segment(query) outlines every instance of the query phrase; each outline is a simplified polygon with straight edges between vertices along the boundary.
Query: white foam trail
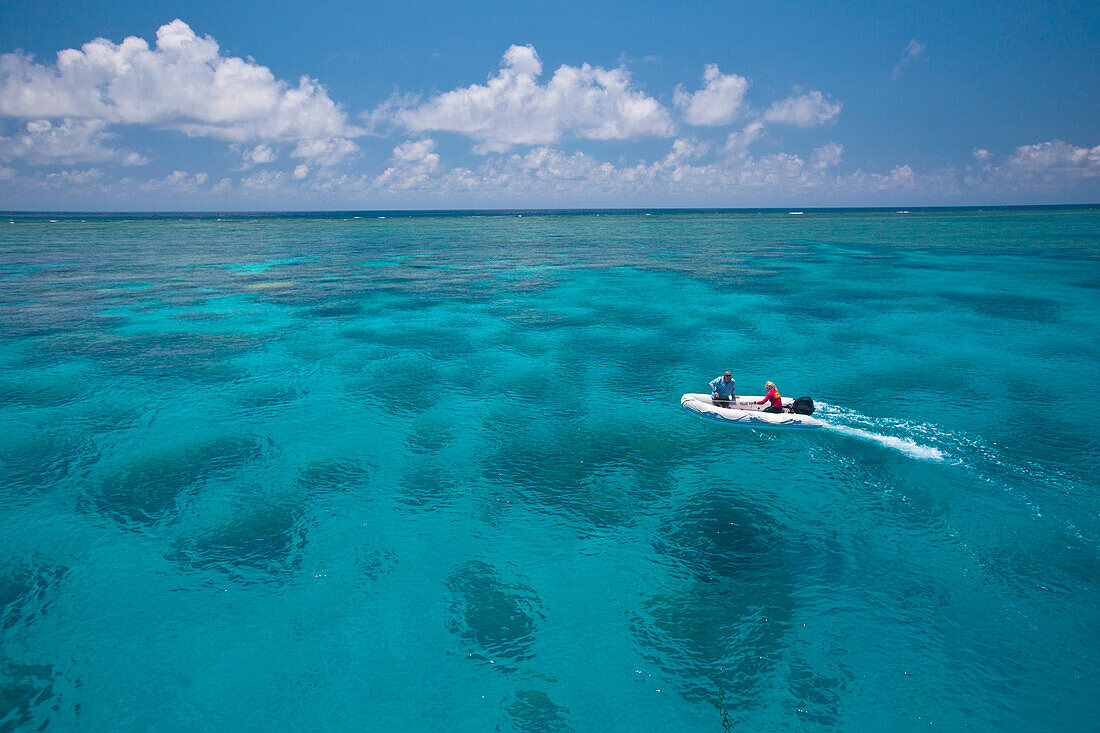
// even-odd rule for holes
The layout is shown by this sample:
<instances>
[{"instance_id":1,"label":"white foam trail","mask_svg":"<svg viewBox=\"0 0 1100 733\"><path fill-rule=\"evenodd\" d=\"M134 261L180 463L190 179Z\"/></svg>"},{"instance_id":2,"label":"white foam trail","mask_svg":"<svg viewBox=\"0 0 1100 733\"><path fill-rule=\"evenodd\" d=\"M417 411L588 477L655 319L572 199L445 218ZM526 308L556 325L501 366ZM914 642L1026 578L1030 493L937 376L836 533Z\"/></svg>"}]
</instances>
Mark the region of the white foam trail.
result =
<instances>
[{"instance_id":1,"label":"white foam trail","mask_svg":"<svg viewBox=\"0 0 1100 733\"><path fill-rule=\"evenodd\" d=\"M878 443L887 447L893 448L912 457L923 460L939 462L945 459L944 454L937 447L923 446L909 439L883 435L856 428L841 425L837 425L823 421L823 426L836 432Z\"/></svg>"},{"instance_id":2,"label":"white foam trail","mask_svg":"<svg viewBox=\"0 0 1100 733\"><path fill-rule=\"evenodd\" d=\"M872 418L841 406L818 402L814 416L820 419L824 428L852 437L869 441L898 450L915 459L936 462L946 462L966 468L973 476L1020 501L1035 519L1057 519L1064 527L1067 534L1084 543L1094 544L1099 540L1079 528L1075 522L1055 515L1051 507L1042 508L1036 498L1045 494L1077 494L1088 490L1080 487L1079 479L1049 464L1042 465L1033 461L1007 456L995 443L989 444L981 438L959 431L949 431L935 424L892 418ZM881 434L876 430L911 436L931 445L923 445L911 439Z\"/></svg>"},{"instance_id":3,"label":"white foam trail","mask_svg":"<svg viewBox=\"0 0 1100 733\"><path fill-rule=\"evenodd\" d=\"M829 418L841 420L846 423L857 423L873 428L886 428L896 431L932 438L937 442L942 443L945 436L942 431L930 424L911 423L907 421L884 418L870 418L850 409L821 402L819 406L823 427L842 434L876 443L899 451L916 459L937 462L942 462L948 457L941 449L931 446L923 445L911 439L886 435L850 425L831 422Z\"/></svg>"}]
</instances>

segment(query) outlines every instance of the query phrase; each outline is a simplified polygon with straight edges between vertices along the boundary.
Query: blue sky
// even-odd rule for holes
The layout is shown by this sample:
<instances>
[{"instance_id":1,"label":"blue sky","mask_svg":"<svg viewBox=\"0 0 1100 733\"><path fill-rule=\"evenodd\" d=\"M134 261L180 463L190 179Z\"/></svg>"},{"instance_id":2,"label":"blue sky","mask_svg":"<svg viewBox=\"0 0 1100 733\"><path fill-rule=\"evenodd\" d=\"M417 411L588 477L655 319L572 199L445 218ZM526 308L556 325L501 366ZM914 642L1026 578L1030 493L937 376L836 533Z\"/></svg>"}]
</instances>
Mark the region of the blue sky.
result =
<instances>
[{"instance_id":1,"label":"blue sky","mask_svg":"<svg viewBox=\"0 0 1100 733\"><path fill-rule=\"evenodd\" d=\"M1100 7L1095 3L571 3L391 3L356 6L328 1L288 8L256 3L86 2L69 7L9 0L0 9L0 209L199 210L661 206L797 206L1075 203L1100 202Z\"/></svg>"}]
</instances>

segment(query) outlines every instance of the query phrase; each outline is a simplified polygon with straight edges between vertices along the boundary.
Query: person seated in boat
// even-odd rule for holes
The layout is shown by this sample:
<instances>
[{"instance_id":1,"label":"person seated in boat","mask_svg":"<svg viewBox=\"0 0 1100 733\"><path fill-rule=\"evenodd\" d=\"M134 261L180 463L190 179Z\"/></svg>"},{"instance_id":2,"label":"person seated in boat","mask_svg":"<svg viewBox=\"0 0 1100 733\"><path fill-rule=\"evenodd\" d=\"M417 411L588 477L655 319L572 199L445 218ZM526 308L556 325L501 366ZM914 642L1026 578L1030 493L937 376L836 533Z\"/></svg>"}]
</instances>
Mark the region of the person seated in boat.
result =
<instances>
[{"instance_id":1,"label":"person seated in boat","mask_svg":"<svg viewBox=\"0 0 1100 733\"><path fill-rule=\"evenodd\" d=\"M766 401L772 403L762 411L769 413L783 413L782 399L773 382L768 381L764 384L767 392L764 398L756 402L756 404L764 404Z\"/></svg>"},{"instance_id":2,"label":"person seated in boat","mask_svg":"<svg viewBox=\"0 0 1100 733\"><path fill-rule=\"evenodd\" d=\"M731 400L736 400L735 387L735 380L731 377L731 372L727 370L717 378L710 382L713 403L716 405L729 408Z\"/></svg>"}]
</instances>

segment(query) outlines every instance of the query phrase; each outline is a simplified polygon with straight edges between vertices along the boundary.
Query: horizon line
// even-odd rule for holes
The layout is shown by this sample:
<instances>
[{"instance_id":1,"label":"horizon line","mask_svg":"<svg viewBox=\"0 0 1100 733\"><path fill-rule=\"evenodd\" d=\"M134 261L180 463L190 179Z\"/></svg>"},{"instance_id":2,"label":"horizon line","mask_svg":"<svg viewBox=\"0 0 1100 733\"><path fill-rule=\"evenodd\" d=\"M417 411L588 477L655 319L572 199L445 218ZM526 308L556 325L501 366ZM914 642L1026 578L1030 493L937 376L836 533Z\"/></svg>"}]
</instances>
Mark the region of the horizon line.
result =
<instances>
[{"instance_id":1,"label":"horizon line","mask_svg":"<svg viewBox=\"0 0 1100 733\"><path fill-rule=\"evenodd\" d=\"M871 212L954 211L1052 209L1084 209L1100 207L1100 202L1090 203L932 205L848 206L803 206L731 207L544 207L484 208L407 208L385 209L147 209L121 210L33 209L15 210L0 210L0 216L10 217L31 216L139 216L143 215L224 216L251 216L367 214L460 214L505 215L513 214L660 213L731 213L735 212L772 213L811 212L818 213L864 211Z\"/></svg>"}]
</instances>

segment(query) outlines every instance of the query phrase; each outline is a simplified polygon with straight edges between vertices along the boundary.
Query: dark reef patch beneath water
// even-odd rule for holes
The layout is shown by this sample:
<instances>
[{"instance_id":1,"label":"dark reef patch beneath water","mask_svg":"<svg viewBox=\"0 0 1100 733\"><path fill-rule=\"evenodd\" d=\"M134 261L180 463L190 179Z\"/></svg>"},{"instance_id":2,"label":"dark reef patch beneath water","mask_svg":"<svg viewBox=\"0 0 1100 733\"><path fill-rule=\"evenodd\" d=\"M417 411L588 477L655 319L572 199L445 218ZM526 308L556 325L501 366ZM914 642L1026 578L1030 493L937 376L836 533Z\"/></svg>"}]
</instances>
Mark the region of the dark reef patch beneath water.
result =
<instances>
[{"instance_id":1,"label":"dark reef patch beneath water","mask_svg":"<svg viewBox=\"0 0 1100 733\"><path fill-rule=\"evenodd\" d=\"M218 571L239 582L284 582L300 567L301 553L306 543L305 514L302 508L294 504L278 503L265 503L242 510L229 521L190 539L179 540L167 556L185 570Z\"/></svg>"},{"instance_id":2,"label":"dark reef patch beneath water","mask_svg":"<svg viewBox=\"0 0 1100 733\"><path fill-rule=\"evenodd\" d=\"M95 481L86 493L86 501L95 511L123 523L151 524L170 518L189 495L200 489L205 482L224 478L261 460L273 450L270 441L256 436L232 436L149 451L140 459L129 463L111 474Z\"/></svg>"},{"instance_id":3,"label":"dark reef patch beneath water","mask_svg":"<svg viewBox=\"0 0 1100 733\"><path fill-rule=\"evenodd\" d=\"M447 578L447 587L452 595L451 609L454 617L447 627L470 645L473 651L479 652L491 660L503 659L514 663L534 657L533 645L538 623L544 619L536 593L521 583L505 581L493 567L483 561L473 560L454 568Z\"/></svg>"}]
</instances>

